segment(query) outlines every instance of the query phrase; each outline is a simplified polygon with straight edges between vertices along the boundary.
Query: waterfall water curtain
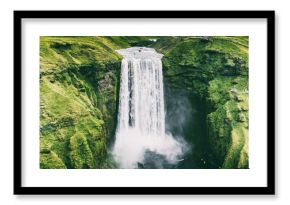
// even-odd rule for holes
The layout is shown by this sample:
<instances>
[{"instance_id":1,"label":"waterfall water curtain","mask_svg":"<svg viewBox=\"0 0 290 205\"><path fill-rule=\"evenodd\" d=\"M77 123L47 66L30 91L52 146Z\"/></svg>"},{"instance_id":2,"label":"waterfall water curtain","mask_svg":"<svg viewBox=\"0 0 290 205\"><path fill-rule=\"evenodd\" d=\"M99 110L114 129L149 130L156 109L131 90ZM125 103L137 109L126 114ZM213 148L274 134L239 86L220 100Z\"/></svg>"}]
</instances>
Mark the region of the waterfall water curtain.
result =
<instances>
[{"instance_id":1,"label":"waterfall water curtain","mask_svg":"<svg viewBox=\"0 0 290 205\"><path fill-rule=\"evenodd\" d=\"M182 144L178 141L169 133L165 133L165 118L164 97L162 63L161 59L163 55L156 52L155 49L142 47L132 47L132 48L117 50L123 57L121 69L121 77L119 97L119 102L118 123L116 133L116 140L113 150L113 154L121 168L138 168L138 164L142 164L144 159L145 152L150 151L165 157L167 163L176 163L182 154Z\"/></svg>"}]
</instances>

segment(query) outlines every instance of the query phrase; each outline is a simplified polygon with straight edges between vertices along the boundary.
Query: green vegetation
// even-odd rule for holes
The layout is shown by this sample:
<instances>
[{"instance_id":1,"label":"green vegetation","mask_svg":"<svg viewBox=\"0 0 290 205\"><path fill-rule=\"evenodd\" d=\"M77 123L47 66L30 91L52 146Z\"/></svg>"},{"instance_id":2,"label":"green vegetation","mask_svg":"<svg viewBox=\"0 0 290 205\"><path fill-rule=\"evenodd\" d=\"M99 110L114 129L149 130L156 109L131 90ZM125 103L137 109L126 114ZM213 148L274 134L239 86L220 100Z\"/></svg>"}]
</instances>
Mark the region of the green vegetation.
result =
<instances>
[{"instance_id":1,"label":"green vegetation","mask_svg":"<svg viewBox=\"0 0 290 205\"><path fill-rule=\"evenodd\" d=\"M118 49L135 45L139 42L148 44L153 43L146 37L98 37L94 36L82 37L48 37L44 36L40 38L40 147L40 168L115 168L116 164L108 152L109 141L113 141L116 121L121 56L115 51Z\"/></svg>"},{"instance_id":2,"label":"green vegetation","mask_svg":"<svg viewBox=\"0 0 290 205\"><path fill-rule=\"evenodd\" d=\"M163 52L165 55L163 59L165 80L167 85L176 89L187 90L190 95L197 97L206 102L207 116L207 136L212 158L220 168L248 168L248 37L176 37L170 38L168 37L164 39L162 38L157 41L155 46L159 52ZM175 46L168 46L172 44Z\"/></svg>"},{"instance_id":3,"label":"green vegetation","mask_svg":"<svg viewBox=\"0 0 290 205\"><path fill-rule=\"evenodd\" d=\"M40 37L40 167L45 169L74 168L116 168L116 164L107 150L114 138L117 111L121 56L116 51L117 49L135 46L144 46L153 47L159 52L164 54L163 63L165 85L175 89L186 90L191 97L202 99L205 103L206 109L207 136L212 158L222 168L248 168L248 37L126 37L110 36L112 37L92 36L88 37Z\"/></svg>"}]
</instances>

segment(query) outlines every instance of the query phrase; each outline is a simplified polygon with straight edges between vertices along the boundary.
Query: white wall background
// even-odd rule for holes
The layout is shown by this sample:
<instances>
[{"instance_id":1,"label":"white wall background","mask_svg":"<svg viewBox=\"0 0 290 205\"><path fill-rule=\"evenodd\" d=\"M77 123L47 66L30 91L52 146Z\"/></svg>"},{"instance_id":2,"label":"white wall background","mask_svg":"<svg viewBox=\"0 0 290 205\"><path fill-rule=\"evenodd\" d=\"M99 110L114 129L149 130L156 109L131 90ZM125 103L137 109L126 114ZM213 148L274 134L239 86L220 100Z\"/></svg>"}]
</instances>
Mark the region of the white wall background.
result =
<instances>
[{"instance_id":1,"label":"white wall background","mask_svg":"<svg viewBox=\"0 0 290 205\"><path fill-rule=\"evenodd\" d=\"M104 1L88 0L48 0L44 1L30 0L23 1L12 0L8 1L1 1L0 6L0 26L1 24L0 39L0 87L1 91L0 120L0 126L1 130L0 135L0 204L27 204L31 205L36 204L72 205L77 204L122 204L126 205L145 204L164 204L168 205L183 204L221 204L225 205L230 204L288 204L290 200L289 188L288 187L290 180L289 174L290 170L289 155L290 157L290 135L288 130L290 98L289 92L290 82L287 77L290 75L290 68L288 60L290 41L290 29L289 24L290 16L289 7L286 1L274 1L266 0L262 1L244 0L239 1L223 0L204 0L200 1L184 0L172 1L174 0L143 0L143 2L134 0L108 0ZM14 196L13 193L13 10L80 10L85 10L183 10L276 10L276 110L276 196Z\"/></svg>"}]
</instances>

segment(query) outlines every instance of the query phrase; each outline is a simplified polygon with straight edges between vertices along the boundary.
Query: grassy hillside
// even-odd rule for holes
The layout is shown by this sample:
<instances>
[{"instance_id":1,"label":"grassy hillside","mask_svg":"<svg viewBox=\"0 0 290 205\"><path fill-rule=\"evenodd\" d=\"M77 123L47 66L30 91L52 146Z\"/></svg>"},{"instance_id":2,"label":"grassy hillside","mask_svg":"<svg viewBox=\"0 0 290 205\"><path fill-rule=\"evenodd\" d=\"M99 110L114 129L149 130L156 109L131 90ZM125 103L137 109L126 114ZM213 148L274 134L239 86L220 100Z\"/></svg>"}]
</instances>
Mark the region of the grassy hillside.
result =
<instances>
[{"instance_id":1,"label":"grassy hillside","mask_svg":"<svg viewBox=\"0 0 290 205\"><path fill-rule=\"evenodd\" d=\"M107 138L113 135L112 131L115 125L116 99L118 86L120 62L120 57L115 51L118 47L114 42L102 37L40 37L40 89L41 113L40 120L41 124L40 133L40 168L105 168L114 167L114 164L107 152Z\"/></svg>"},{"instance_id":2,"label":"grassy hillside","mask_svg":"<svg viewBox=\"0 0 290 205\"><path fill-rule=\"evenodd\" d=\"M189 94L201 99L205 102L207 109L207 134L211 155L213 160L218 162L218 167L225 168L248 168L248 37L186 37L162 38L157 41L155 46L158 51L165 54L163 59L165 80L167 85L173 87L174 89L187 90Z\"/></svg>"}]
</instances>

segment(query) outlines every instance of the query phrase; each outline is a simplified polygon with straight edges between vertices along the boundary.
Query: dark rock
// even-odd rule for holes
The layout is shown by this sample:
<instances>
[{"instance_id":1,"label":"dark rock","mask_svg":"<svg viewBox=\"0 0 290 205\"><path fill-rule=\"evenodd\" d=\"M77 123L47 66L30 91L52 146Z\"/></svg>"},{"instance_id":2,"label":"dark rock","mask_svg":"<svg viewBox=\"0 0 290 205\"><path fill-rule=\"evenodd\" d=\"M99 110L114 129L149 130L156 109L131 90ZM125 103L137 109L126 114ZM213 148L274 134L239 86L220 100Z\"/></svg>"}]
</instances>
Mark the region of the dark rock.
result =
<instances>
[{"instance_id":1,"label":"dark rock","mask_svg":"<svg viewBox=\"0 0 290 205\"><path fill-rule=\"evenodd\" d=\"M82 87L78 89L80 90L78 91L82 92L86 92L86 89L83 87Z\"/></svg>"},{"instance_id":2,"label":"dark rock","mask_svg":"<svg viewBox=\"0 0 290 205\"><path fill-rule=\"evenodd\" d=\"M65 139L66 138L62 135L58 135L57 137L58 141L63 142Z\"/></svg>"},{"instance_id":3,"label":"dark rock","mask_svg":"<svg viewBox=\"0 0 290 205\"><path fill-rule=\"evenodd\" d=\"M49 123L45 125L40 128L40 130L41 134L45 135L55 131L57 130L57 125L53 123Z\"/></svg>"},{"instance_id":4,"label":"dark rock","mask_svg":"<svg viewBox=\"0 0 290 205\"><path fill-rule=\"evenodd\" d=\"M246 121L246 117L241 113L239 113L238 117L238 121L241 122L245 122Z\"/></svg>"},{"instance_id":5,"label":"dark rock","mask_svg":"<svg viewBox=\"0 0 290 205\"><path fill-rule=\"evenodd\" d=\"M49 154L51 152L50 148L46 147L42 148L41 147L40 153L47 154Z\"/></svg>"},{"instance_id":6,"label":"dark rock","mask_svg":"<svg viewBox=\"0 0 290 205\"><path fill-rule=\"evenodd\" d=\"M237 102L243 102L243 99L240 97L236 95L234 98Z\"/></svg>"},{"instance_id":7,"label":"dark rock","mask_svg":"<svg viewBox=\"0 0 290 205\"><path fill-rule=\"evenodd\" d=\"M138 168L139 168L143 169L144 167L144 165L143 164L138 162L137 164Z\"/></svg>"},{"instance_id":8,"label":"dark rock","mask_svg":"<svg viewBox=\"0 0 290 205\"><path fill-rule=\"evenodd\" d=\"M55 81L55 79L50 79L49 81L52 83L56 82Z\"/></svg>"},{"instance_id":9,"label":"dark rock","mask_svg":"<svg viewBox=\"0 0 290 205\"><path fill-rule=\"evenodd\" d=\"M66 127L74 125L74 119L70 117L66 117L68 118L62 118L60 122L58 123L62 126L60 127Z\"/></svg>"},{"instance_id":10,"label":"dark rock","mask_svg":"<svg viewBox=\"0 0 290 205\"><path fill-rule=\"evenodd\" d=\"M231 122L229 118L225 118L224 120L224 124L228 125L228 124L232 123Z\"/></svg>"}]
</instances>

